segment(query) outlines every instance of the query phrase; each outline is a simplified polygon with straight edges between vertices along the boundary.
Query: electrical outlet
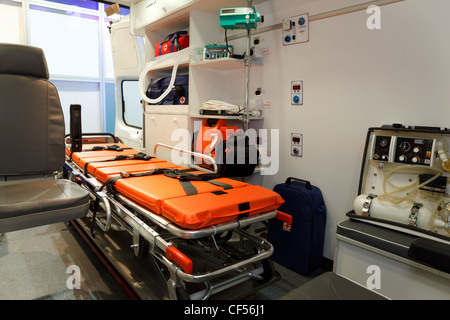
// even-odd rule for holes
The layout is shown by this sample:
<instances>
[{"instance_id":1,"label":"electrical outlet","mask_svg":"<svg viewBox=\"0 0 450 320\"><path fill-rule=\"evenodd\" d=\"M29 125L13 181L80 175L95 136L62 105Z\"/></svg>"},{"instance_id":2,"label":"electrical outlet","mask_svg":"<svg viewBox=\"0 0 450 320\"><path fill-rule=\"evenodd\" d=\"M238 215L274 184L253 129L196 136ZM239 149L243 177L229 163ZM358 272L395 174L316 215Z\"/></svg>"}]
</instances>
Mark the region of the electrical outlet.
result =
<instances>
[{"instance_id":1,"label":"electrical outlet","mask_svg":"<svg viewBox=\"0 0 450 320\"><path fill-rule=\"evenodd\" d=\"M303 135L299 133L291 133L291 155L297 157L302 157L303 151Z\"/></svg>"},{"instance_id":2,"label":"electrical outlet","mask_svg":"<svg viewBox=\"0 0 450 320\"><path fill-rule=\"evenodd\" d=\"M291 84L291 105L303 105L303 81L299 80L300 81L292 81Z\"/></svg>"},{"instance_id":3,"label":"electrical outlet","mask_svg":"<svg viewBox=\"0 0 450 320\"><path fill-rule=\"evenodd\" d=\"M285 18L282 22L282 30L283 44L284 46L301 43L309 41L309 14L303 14L297 16Z\"/></svg>"}]
</instances>

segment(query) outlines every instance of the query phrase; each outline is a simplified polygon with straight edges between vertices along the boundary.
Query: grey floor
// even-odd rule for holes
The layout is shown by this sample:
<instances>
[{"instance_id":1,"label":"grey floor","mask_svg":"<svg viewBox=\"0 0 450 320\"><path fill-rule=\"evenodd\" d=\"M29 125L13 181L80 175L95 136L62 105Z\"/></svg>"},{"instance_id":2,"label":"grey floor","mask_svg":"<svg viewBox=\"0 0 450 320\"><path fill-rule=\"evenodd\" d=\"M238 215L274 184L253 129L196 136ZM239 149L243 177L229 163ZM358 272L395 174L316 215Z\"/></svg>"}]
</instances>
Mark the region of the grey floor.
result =
<instances>
[{"instance_id":1,"label":"grey floor","mask_svg":"<svg viewBox=\"0 0 450 320\"><path fill-rule=\"evenodd\" d=\"M77 232L69 225L62 223L50 225L12 232L0 235L0 300L120 300L129 299ZM257 293L251 298L265 300L272 300L277 299L324 271L320 270L308 277L298 274L280 265L275 263L275 267L281 276L280 280ZM80 289L72 288L74 275L71 265L79 268L80 280Z\"/></svg>"},{"instance_id":2,"label":"grey floor","mask_svg":"<svg viewBox=\"0 0 450 320\"><path fill-rule=\"evenodd\" d=\"M127 299L127 296L72 227L62 223L45 226L7 233L0 236L0 300L96 300ZM75 275L80 274L80 289L73 288L76 283ZM71 266L78 266L79 273L73 271Z\"/></svg>"}]
</instances>

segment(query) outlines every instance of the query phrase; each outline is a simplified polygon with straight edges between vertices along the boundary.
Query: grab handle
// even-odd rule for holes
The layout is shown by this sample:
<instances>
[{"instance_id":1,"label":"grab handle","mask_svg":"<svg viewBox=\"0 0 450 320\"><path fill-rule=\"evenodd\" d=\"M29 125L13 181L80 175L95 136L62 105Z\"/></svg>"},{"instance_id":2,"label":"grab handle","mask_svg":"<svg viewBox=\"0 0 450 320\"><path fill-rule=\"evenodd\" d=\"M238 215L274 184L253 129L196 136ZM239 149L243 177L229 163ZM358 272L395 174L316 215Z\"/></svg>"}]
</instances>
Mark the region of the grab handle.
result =
<instances>
[{"instance_id":1,"label":"grab handle","mask_svg":"<svg viewBox=\"0 0 450 320\"><path fill-rule=\"evenodd\" d=\"M292 215L290 215L281 211L278 210L275 218L282 221L283 223L283 230L286 231L290 232L293 220L293 219Z\"/></svg>"},{"instance_id":2,"label":"grab handle","mask_svg":"<svg viewBox=\"0 0 450 320\"><path fill-rule=\"evenodd\" d=\"M110 231L109 230L111 226L111 207L108 199L105 193L101 192L97 192L97 197L99 197L103 204L106 212L106 222L105 224L101 222L98 218L94 218L96 222L100 227L104 232Z\"/></svg>"},{"instance_id":3,"label":"grab handle","mask_svg":"<svg viewBox=\"0 0 450 320\"><path fill-rule=\"evenodd\" d=\"M170 246L166 248L165 252L168 259L172 260L177 263L180 267L182 267L185 272L185 273L190 274L193 272L193 265L192 261L188 258L186 256L173 246Z\"/></svg>"},{"instance_id":4,"label":"grab handle","mask_svg":"<svg viewBox=\"0 0 450 320\"><path fill-rule=\"evenodd\" d=\"M200 153L187 150L161 143L157 143L154 147L153 154L156 158L156 151L158 147L162 147L173 150L177 151L205 159L211 162L213 166L214 170L214 174L218 172L218 167L216 162L215 159L207 155Z\"/></svg>"},{"instance_id":5,"label":"grab handle","mask_svg":"<svg viewBox=\"0 0 450 320\"><path fill-rule=\"evenodd\" d=\"M297 178L292 177L288 177L285 183L289 185L292 183L292 180L298 181L306 184L306 189L308 190L312 190L312 187L310 181L305 180Z\"/></svg>"}]
</instances>

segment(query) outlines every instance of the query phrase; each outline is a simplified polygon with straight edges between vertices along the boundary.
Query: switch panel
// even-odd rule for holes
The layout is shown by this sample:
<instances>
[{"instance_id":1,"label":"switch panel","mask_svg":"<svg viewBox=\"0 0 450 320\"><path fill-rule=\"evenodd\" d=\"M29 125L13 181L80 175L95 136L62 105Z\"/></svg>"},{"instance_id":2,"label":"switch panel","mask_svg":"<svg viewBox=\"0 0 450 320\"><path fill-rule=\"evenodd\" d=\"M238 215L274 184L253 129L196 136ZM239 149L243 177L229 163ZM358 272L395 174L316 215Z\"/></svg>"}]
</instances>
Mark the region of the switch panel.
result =
<instances>
[{"instance_id":1,"label":"switch panel","mask_svg":"<svg viewBox=\"0 0 450 320\"><path fill-rule=\"evenodd\" d=\"M296 16L285 18L282 22L282 30L283 44L284 46L301 43L309 41L309 18L308 14L304 14Z\"/></svg>"},{"instance_id":2,"label":"switch panel","mask_svg":"<svg viewBox=\"0 0 450 320\"><path fill-rule=\"evenodd\" d=\"M381 161L412 165L434 166L435 159L433 156L435 153L435 149L436 139L423 138L419 137L413 137L391 136L377 135L374 139L373 149L371 159Z\"/></svg>"},{"instance_id":3,"label":"switch panel","mask_svg":"<svg viewBox=\"0 0 450 320\"><path fill-rule=\"evenodd\" d=\"M291 105L303 105L303 81L299 80L301 81L292 81L291 84Z\"/></svg>"},{"instance_id":4,"label":"switch panel","mask_svg":"<svg viewBox=\"0 0 450 320\"><path fill-rule=\"evenodd\" d=\"M303 149L303 138L302 134L298 133L291 133L291 155L297 157L302 157L302 151L303 153L302 147Z\"/></svg>"},{"instance_id":5,"label":"switch panel","mask_svg":"<svg viewBox=\"0 0 450 320\"><path fill-rule=\"evenodd\" d=\"M395 152L394 162L399 163L409 164L430 166L432 164L434 151L435 139L416 138L402 137L397 137Z\"/></svg>"}]
</instances>

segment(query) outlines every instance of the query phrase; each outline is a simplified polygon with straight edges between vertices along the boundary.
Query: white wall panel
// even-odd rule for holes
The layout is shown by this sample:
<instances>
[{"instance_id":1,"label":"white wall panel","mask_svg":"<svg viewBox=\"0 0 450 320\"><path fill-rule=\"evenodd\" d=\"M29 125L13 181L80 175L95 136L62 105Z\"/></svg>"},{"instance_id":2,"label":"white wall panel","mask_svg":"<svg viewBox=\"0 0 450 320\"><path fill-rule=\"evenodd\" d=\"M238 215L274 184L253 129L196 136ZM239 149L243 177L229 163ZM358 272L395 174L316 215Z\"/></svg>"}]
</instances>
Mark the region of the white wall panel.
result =
<instances>
[{"instance_id":1,"label":"white wall panel","mask_svg":"<svg viewBox=\"0 0 450 320\"><path fill-rule=\"evenodd\" d=\"M328 217L324 256L333 259L336 224L346 218L345 213L352 209L352 203L357 194L365 138L368 127L396 123L449 127L450 111L448 104L450 100L450 44L448 40L450 2L445 0L424 1L420 0L409 0L381 7L381 30L369 30L366 25L369 14L361 11L310 22L309 42L283 47L280 29L262 33L260 46L265 49L264 66L261 70L261 76L250 81L262 85L265 118L263 127L280 130L280 169L275 176L264 176L264 185L269 188L291 176L307 179L322 189L328 210ZM283 18L309 12L315 14L336 9L335 1L314 1L279 0L266 2L256 8L265 15L265 23L261 27L279 23ZM294 80L304 80L304 106L291 106L290 82ZM290 156L290 137L292 132L303 133L303 157L299 158ZM347 5L353 5L355 1L347 1Z\"/></svg>"}]
</instances>

